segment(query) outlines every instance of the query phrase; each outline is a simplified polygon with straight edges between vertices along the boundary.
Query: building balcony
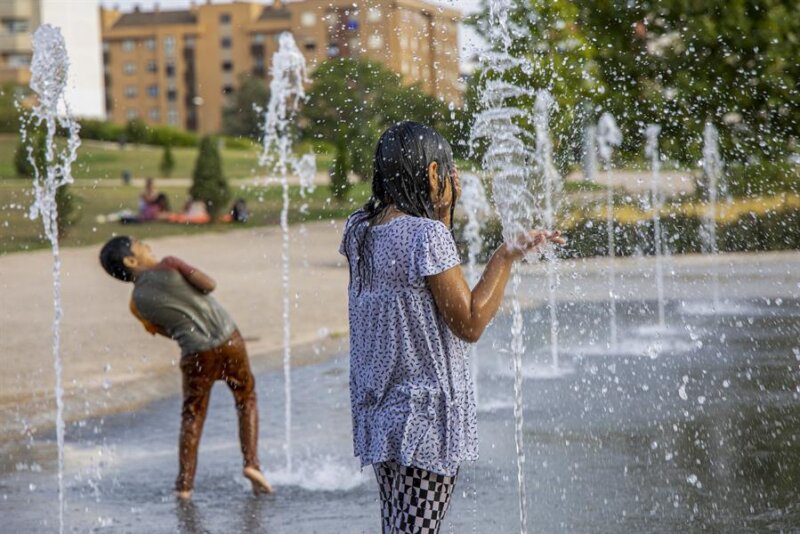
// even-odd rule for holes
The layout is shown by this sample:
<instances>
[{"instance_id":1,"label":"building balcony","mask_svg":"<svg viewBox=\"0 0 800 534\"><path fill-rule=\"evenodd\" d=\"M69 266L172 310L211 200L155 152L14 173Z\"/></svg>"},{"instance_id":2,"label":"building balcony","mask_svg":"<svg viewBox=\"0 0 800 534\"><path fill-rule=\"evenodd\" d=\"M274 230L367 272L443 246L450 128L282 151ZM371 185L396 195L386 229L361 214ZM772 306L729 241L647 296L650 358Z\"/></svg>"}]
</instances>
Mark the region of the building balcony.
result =
<instances>
[{"instance_id":1,"label":"building balcony","mask_svg":"<svg viewBox=\"0 0 800 534\"><path fill-rule=\"evenodd\" d=\"M23 33L0 34L0 50L7 51L13 51L28 52L32 51L32 35L28 32Z\"/></svg>"}]
</instances>

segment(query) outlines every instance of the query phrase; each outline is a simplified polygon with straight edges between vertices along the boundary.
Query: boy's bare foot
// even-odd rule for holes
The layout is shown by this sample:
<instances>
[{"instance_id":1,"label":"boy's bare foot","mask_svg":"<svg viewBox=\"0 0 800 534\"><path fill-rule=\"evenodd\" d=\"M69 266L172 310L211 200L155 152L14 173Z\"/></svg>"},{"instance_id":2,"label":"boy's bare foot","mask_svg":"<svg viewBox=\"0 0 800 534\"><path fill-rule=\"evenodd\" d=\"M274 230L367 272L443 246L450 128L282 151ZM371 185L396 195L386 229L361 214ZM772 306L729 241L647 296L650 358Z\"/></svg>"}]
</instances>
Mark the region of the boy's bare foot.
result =
<instances>
[{"instance_id":1,"label":"boy's bare foot","mask_svg":"<svg viewBox=\"0 0 800 534\"><path fill-rule=\"evenodd\" d=\"M176 491L175 494L176 498L177 498L181 500L187 500L191 499L192 495L192 491L190 490L185 490L183 491Z\"/></svg>"},{"instance_id":2,"label":"boy's bare foot","mask_svg":"<svg viewBox=\"0 0 800 534\"><path fill-rule=\"evenodd\" d=\"M261 471L256 467L245 467L242 474L251 482L254 494L264 493L268 494L273 492L273 489Z\"/></svg>"}]
</instances>

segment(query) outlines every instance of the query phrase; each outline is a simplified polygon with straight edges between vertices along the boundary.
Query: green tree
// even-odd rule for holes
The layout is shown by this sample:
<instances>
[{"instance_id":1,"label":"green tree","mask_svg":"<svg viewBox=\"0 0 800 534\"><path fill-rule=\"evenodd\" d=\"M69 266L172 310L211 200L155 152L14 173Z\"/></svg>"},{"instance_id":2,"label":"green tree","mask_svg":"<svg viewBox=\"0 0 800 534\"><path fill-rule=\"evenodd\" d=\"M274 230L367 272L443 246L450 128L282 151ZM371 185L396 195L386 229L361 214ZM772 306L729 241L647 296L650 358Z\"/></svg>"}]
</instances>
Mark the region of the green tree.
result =
<instances>
[{"instance_id":1,"label":"green tree","mask_svg":"<svg viewBox=\"0 0 800 534\"><path fill-rule=\"evenodd\" d=\"M340 201L345 199L351 185L348 178L351 168L348 151L344 136L336 137L335 154L331 171L331 182L334 198Z\"/></svg>"},{"instance_id":2,"label":"green tree","mask_svg":"<svg viewBox=\"0 0 800 534\"><path fill-rule=\"evenodd\" d=\"M599 77L595 46L579 24L579 10L576 2L568 0L527 0L516 4L510 13L510 23L525 31L514 31L509 51L512 56L526 59L528 63L506 72L507 81L516 85L531 88L529 94L508 101L510 105L532 111L538 90L547 90L553 95L559 110L553 115L551 127L557 161L563 171L580 157L582 126L587 121L596 119L593 111L595 101L606 92ZM473 77L467 90L466 101L470 109L478 110L481 85L497 75L491 73L479 73ZM488 24L488 13L471 20L478 31L488 38L490 31ZM532 133L533 125L523 120L520 125Z\"/></svg>"},{"instance_id":3,"label":"green tree","mask_svg":"<svg viewBox=\"0 0 800 534\"><path fill-rule=\"evenodd\" d=\"M512 53L531 58L533 67L526 75L532 88L550 88L560 105L556 118L557 140L568 140L580 133L583 121L596 119L597 111L610 111L616 117L625 138L621 153L638 157L644 152L642 130L648 122L662 125L660 146L669 158L693 167L701 156L703 126L708 120L719 127L722 154L731 169L749 181L773 174L787 176L787 154L794 149L800 133L800 62L795 60L800 53L800 3L793 0L710 0L702 2L671 1L622 3L605 0L526 0L512 14L512 20L529 31L518 32ZM478 31L488 36L486 12L477 18ZM738 190L754 190L749 183Z\"/></svg>"},{"instance_id":4,"label":"green tree","mask_svg":"<svg viewBox=\"0 0 800 534\"><path fill-rule=\"evenodd\" d=\"M172 173L174 169L175 165L175 161L171 149L171 145L167 144L163 147L162 157L160 161L159 168L163 177L169 177Z\"/></svg>"},{"instance_id":5,"label":"green tree","mask_svg":"<svg viewBox=\"0 0 800 534\"><path fill-rule=\"evenodd\" d=\"M246 137L257 140L261 137L264 119L263 112L258 111L266 105L269 98L269 92L263 80L255 76L241 75L239 81L239 86L225 105L223 111L223 132L228 135L238 137Z\"/></svg>"},{"instance_id":6,"label":"green tree","mask_svg":"<svg viewBox=\"0 0 800 534\"><path fill-rule=\"evenodd\" d=\"M217 139L211 136L204 136L201 141L193 173L193 183L190 189L190 194L193 199L204 201L213 219L224 210L230 198L230 193L227 181L224 176L219 151L217 147Z\"/></svg>"},{"instance_id":7,"label":"green tree","mask_svg":"<svg viewBox=\"0 0 800 534\"><path fill-rule=\"evenodd\" d=\"M424 94L418 86L405 86L400 76L380 64L365 60L349 58L336 58L321 64L314 72L307 104L303 108L306 135L317 139L328 140L334 144L338 153L347 152L346 159L353 172L363 180L371 179L372 163L376 143L383 130L393 123L405 120L412 120L438 127L444 122L444 105L436 99Z\"/></svg>"}]
</instances>

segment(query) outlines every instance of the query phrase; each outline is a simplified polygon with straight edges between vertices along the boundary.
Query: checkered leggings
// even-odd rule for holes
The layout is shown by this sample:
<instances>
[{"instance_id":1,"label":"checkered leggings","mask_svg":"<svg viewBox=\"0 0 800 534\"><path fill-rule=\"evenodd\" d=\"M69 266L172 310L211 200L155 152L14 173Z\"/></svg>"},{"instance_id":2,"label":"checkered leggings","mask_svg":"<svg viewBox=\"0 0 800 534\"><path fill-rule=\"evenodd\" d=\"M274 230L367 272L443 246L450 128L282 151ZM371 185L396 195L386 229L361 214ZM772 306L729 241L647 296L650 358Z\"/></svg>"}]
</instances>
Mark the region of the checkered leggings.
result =
<instances>
[{"instance_id":1,"label":"checkered leggings","mask_svg":"<svg viewBox=\"0 0 800 534\"><path fill-rule=\"evenodd\" d=\"M448 509L456 478L455 476L444 476L421 469L399 465L395 462L384 462L374 465L380 491L383 534L437 534Z\"/></svg>"}]
</instances>

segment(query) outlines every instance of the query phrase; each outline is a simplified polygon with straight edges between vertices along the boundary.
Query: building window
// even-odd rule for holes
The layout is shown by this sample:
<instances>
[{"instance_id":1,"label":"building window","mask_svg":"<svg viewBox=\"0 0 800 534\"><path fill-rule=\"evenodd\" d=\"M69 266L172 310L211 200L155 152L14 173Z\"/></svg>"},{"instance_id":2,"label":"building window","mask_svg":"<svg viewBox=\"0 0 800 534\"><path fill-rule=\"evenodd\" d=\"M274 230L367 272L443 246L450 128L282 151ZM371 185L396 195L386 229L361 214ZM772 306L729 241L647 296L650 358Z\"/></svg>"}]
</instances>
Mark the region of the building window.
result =
<instances>
[{"instance_id":1,"label":"building window","mask_svg":"<svg viewBox=\"0 0 800 534\"><path fill-rule=\"evenodd\" d=\"M225 72L231 72L233 69L233 62L231 61L224 61L222 64L222 70Z\"/></svg>"},{"instance_id":2,"label":"building window","mask_svg":"<svg viewBox=\"0 0 800 534\"><path fill-rule=\"evenodd\" d=\"M135 40L130 39L126 39L122 41L122 47L123 51L128 52L130 52L134 50L135 46Z\"/></svg>"},{"instance_id":3,"label":"building window","mask_svg":"<svg viewBox=\"0 0 800 534\"><path fill-rule=\"evenodd\" d=\"M186 36L184 39L184 46L187 48L194 48L195 44L196 41L195 36Z\"/></svg>"},{"instance_id":4,"label":"building window","mask_svg":"<svg viewBox=\"0 0 800 534\"><path fill-rule=\"evenodd\" d=\"M173 87L169 87L167 91L167 100L170 101L176 101L177 99L177 89Z\"/></svg>"},{"instance_id":5,"label":"building window","mask_svg":"<svg viewBox=\"0 0 800 534\"><path fill-rule=\"evenodd\" d=\"M220 16L219 21L220 19L220 24L225 25L230 24L231 20L231 18L230 14L226 13L221 13Z\"/></svg>"},{"instance_id":6,"label":"building window","mask_svg":"<svg viewBox=\"0 0 800 534\"><path fill-rule=\"evenodd\" d=\"M381 9L378 7L372 7L368 9L367 18L368 22L377 22L381 20L382 16Z\"/></svg>"},{"instance_id":7,"label":"building window","mask_svg":"<svg viewBox=\"0 0 800 534\"><path fill-rule=\"evenodd\" d=\"M312 41L306 41L304 44L304 49L309 52L312 52L316 50L317 46L316 42Z\"/></svg>"},{"instance_id":8,"label":"building window","mask_svg":"<svg viewBox=\"0 0 800 534\"><path fill-rule=\"evenodd\" d=\"M148 86L147 91L148 96L153 98L157 98L159 93L159 91L158 86L154 84L155 85L152 85Z\"/></svg>"},{"instance_id":9,"label":"building window","mask_svg":"<svg viewBox=\"0 0 800 534\"><path fill-rule=\"evenodd\" d=\"M374 34L369 37L368 42L369 48L374 49L380 49L383 45L383 40L381 35Z\"/></svg>"},{"instance_id":10,"label":"building window","mask_svg":"<svg viewBox=\"0 0 800 534\"><path fill-rule=\"evenodd\" d=\"M166 36L164 39L164 51L166 55L170 56L174 54L176 42L175 38L172 36Z\"/></svg>"},{"instance_id":11,"label":"building window","mask_svg":"<svg viewBox=\"0 0 800 534\"><path fill-rule=\"evenodd\" d=\"M106 53L110 52L110 43L107 41L103 41L102 44L102 50L105 54Z\"/></svg>"},{"instance_id":12,"label":"building window","mask_svg":"<svg viewBox=\"0 0 800 534\"><path fill-rule=\"evenodd\" d=\"M11 54L6 57L8 67L16 68L20 68L29 67L31 63L31 55L27 54Z\"/></svg>"},{"instance_id":13,"label":"building window","mask_svg":"<svg viewBox=\"0 0 800 534\"><path fill-rule=\"evenodd\" d=\"M151 73L155 73L159 70L158 69L156 61L148 61L147 66L147 72Z\"/></svg>"},{"instance_id":14,"label":"building window","mask_svg":"<svg viewBox=\"0 0 800 534\"><path fill-rule=\"evenodd\" d=\"M2 22L7 32L12 34L21 33L25 33L29 31L29 22L25 19L7 19Z\"/></svg>"},{"instance_id":15,"label":"building window","mask_svg":"<svg viewBox=\"0 0 800 534\"><path fill-rule=\"evenodd\" d=\"M165 72L167 77L170 78L175 77L176 73L176 70L174 62L167 62L165 66Z\"/></svg>"},{"instance_id":16,"label":"building window","mask_svg":"<svg viewBox=\"0 0 800 534\"><path fill-rule=\"evenodd\" d=\"M144 41L144 42L146 49L150 51L154 51L156 47L156 42L155 38L149 38Z\"/></svg>"},{"instance_id":17,"label":"building window","mask_svg":"<svg viewBox=\"0 0 800 534\"><path fill-rule=\"evenodd\" d=\"M137 110L135 109L129 108L128 110L127 108L126 116L128 120L133 120L138 118L139 114Z\"/></svg>"},{"instance_id":18,"label":"building window","mask_svg":"<svg viewBox=\"0 0 800 534\"><path fill-rule=\"evenodd\" d=\"M168 124L175 126L179 124L179 118L177 109L173 108L169 108L167 114L167 120Z\"/></svg>"},{"instance_id":19,"label":"building window","mask_svg":"<svg viewBox=\"0 0 800 534\"><path fill-rule=\"evenodd\" d=\"M359 10L354 10L349 13L348 19L347 17L346 27L348 31L357 31L359 28L359 24L358 20Z\"/></svg>"},{"instance_id":20,"label":"building window","mask_svg":"<svg viewBox=\"0 0 800 534\"><path fill-rule=\"evenodd\" d=\"M231 38L229 37L222 37L220 41L220 44L221 48L226 49L231 48L232 42Z\"/></svg>"},{"instance_id":21,"label":"building window","mask_svg":"<svg viewBox=\"0 0 800 534\"><path fill-rule=\"evenodd\" d=\"M309 11L307 11L302 13L300 20L302 27L310 27L316 25L316 13Z\"/></svg>"},{"instance_id":22,"label":"building window","mask_svg":"<svg viewBox=\"0 0 800 534\"><path fill-rule=\"evenodd\" d=\"M256 45L260 45L265 43L265 34L263 33L256 33L252 35L252 41L251 39L252 44Z\"/></svg>"},{"instance_id":23,"label":"building window","mask_svg":"<svg viewBox=\"0 0 800 534\"><path fill-rule=\"evenodd\" d=\"M137 87L134 85L129 85L125 87L125 96L128 98L135 98L137 95Z\"/></svg>"},{"instance_id":24,"label":"building window","mask_svg":"<svg viewBox=\"0 0 800 534\"><path fill-rule=\"evenodd\" d=\"M123 68L123 72L127 75L131 75L135 74L136 70L136 64L133 62L125 62Z\"/></svg>"},{"instance_id":25,"label":"building window","mask_svg":"<svg viewBox=\"0 0 800 534\"><path fill-rule=\"evenodd\" d=\"M151 120L155 121L159 121L160 119L160 112L159 108L151 108L149 112L149 116Z\"/></svg>"},{"instance_id":26,"label":"building window","mask_svg":"<svg viewBox=\"0 0 800 534\"><path fill-rule=\"evenodd\" d=\"M225 85L222 89L222 93L225 95L228 95L234 92L233 86L229 85Z\"/></svg>"}]
</instances>

